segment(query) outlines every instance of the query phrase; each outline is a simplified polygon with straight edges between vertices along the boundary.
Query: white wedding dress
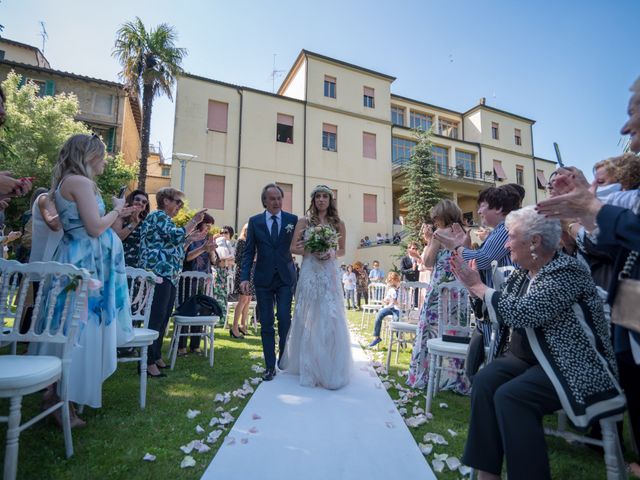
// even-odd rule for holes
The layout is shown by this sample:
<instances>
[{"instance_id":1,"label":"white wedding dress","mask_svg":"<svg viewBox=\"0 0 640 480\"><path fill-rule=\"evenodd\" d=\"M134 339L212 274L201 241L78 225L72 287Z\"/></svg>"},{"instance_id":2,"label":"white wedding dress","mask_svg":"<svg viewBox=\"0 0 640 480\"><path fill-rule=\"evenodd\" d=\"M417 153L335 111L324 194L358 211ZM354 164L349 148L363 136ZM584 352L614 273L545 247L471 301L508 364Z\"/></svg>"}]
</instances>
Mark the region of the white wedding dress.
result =
<instances>
[{"instance_id":1,"label":"white wedding dress","mask_svg":"<svg viewBox=\"0 0 640 480\"><path fill-rule=\"evenodd\" d=\"M300 374L300 384L304 386L318 386L330 389L338 389L349 383L352 370L351 343L345 312L341 280L336 260L318 260L315 256L307 254L303 258L296 290L294 314L286 343L285 351L279 366L288 373Z\"/></svg>"}]
</instances>

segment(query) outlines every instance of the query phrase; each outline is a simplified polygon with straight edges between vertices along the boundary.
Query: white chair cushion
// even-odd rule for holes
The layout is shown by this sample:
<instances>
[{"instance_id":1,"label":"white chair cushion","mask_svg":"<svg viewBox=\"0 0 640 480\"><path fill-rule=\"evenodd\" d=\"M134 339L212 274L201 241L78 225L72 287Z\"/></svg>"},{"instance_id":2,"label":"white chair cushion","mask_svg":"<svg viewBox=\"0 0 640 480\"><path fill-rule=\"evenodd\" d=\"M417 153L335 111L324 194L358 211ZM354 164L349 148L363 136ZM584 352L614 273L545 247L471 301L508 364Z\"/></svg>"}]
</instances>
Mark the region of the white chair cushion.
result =
<instances>
[{"instance_id":1,"label":"white chair cushion","mask_svg":"<svg viewBox=\"0 0 640 480\"><path fill-rule=\"evenodd\" d=\"M122 348L129 348L139 346L150 345L153 341L157 339L159 334L156 330L141 328L134 328L134 338L126 344L119 346Z\"/></svg>"},{"instance_id":2,"label":"white chair cushion","mask_svg":"<svg viewBox=\"0 0 640 480\"><path fill-rule=\"evenodd\" d=\"M398 332L402 332L417 333L418 327L416 324L405 322L401 322L390 322L389 327L390 331Z\"/></svg>"},{"instance_id":3,"label":"white chair cushion","mask_svg":"<svg viewBox=\"0 0 640 480\"><path fill-rule=\"evenodd\" d=\"M52 383L60 377L62 363L60 358L52 356L24 355L2 355L0 358L0 397L6 397L4 390L14 391L32 386L41 384L48 381Z\"/></svg>"},{"instance_id":4,"label":"white chair cushion","mask_svg":"<svg viewBox=\"0 0 640 480\"><path fill-rule=\"evenodd\" d=\"M177 315L179 316L174 316L174 321L176 324L187 325L193 325L216 324L219 320L219 316L181 316Z\"/></svg>"}]
</instances>

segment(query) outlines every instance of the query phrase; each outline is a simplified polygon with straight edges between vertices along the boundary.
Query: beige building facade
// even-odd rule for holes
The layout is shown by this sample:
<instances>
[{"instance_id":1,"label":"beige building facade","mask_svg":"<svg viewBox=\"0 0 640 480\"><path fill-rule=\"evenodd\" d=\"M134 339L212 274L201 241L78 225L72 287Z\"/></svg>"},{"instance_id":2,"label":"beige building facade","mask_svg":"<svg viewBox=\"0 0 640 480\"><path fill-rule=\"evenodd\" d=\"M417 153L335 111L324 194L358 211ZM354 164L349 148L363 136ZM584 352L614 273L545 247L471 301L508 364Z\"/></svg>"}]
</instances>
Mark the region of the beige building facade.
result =
<instances>
[{"instance_id":1,"label":"beige building facade","mask_svg":"<svg viewBox=\"0 0 640 480\"><path fill-rule=\"evenodd\" d=\"M532 120L480 104L465 112L458 112L390 93L394 77L311 52L303 49L276 94L187 74L178 77L173 151L193 155L185 167L184 190L192 208L207 208L218 223L241 227L251 215L261 211L260 192L265 183L276 182L285 190L285 209L301 216L309 205L309 192L318 184L326 184L335 190L340 214L347 226L347 261L379 259L386 270L391 266L390 247L358 248L362 237L395 232L403 227L394 225L407 210L400 200L406 184L401 167L409 159L414 141L412 128L432 129L432 140L442 188L449 196L457 201L467 216L475 218L477 193L490 185L521 182L527 191L526 204L544 195L544 184L537 185L555 169L555 162L534 158L532 144ZM181 164L173 161L170 184L178 189L181 183ZM497 123L497 139L491 135Z\"/></svg>"}]
</instances>

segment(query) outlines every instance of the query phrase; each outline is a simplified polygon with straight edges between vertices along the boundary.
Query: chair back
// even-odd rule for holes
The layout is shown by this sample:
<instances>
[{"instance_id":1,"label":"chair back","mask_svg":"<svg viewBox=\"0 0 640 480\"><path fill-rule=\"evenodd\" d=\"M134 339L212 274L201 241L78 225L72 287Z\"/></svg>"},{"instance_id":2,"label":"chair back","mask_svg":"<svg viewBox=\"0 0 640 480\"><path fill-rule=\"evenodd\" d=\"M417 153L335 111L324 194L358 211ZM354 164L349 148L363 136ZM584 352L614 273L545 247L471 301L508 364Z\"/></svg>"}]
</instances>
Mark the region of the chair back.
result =
<instances>
[{"instance_id":1,"label":"chair back","mask_svg":"<svg viewBox=\"0 0 640 480\"><path fill-rule=\"evenodd\" d=\"M86 300L91 276L87 270L78 268L72 265L55 262L35 262L23 264L13 260L0 259L0 328L0 344L12 343L15 355L15 342L44 343L53 343L64 344L62 355L63 361L68 358L69 348L75 339L75 333L82 316L86 316ZM28 328L21 324L28 307L32 307L31 322ZM31 306L29 292L33 292L35 297Z\"/></svg>"},{"instance_id":2,"label":"chair back","mask_svg":"<svg viewBox=\"0 0 640 480\"><path fill-rule=\"evenodd\" d=\"M491 262L491 272L492 276L493 288L497 290L501 290L505 282L510 275L515 269L515 266L510 266L498 267L498 263L495 260Z\"/></svg>"},{"instance_id":3,"label":"chair back","mask_svg":"<svg viewBox=\"0 0 640 480\"><path fill-rule=\"evenodd\" d=\"M386 283L374 282L368 285L368 303L374 305L382 305L386 291Z\"/></svg>"},{"instance_id":4,"label":"chair back","mask_svg":"<svg viewBox=\"0 0 640 480\"><path fill-rule=\"evenodd\" d=\"M175 306L178 307L186 300L196 294L202 294L212 297L215 276L213 273L209 273L190 271L185 271L181 273L176 296Z\"/></svg>"},{"instance_id":5,"label":"chair back","mask_svg":"<svg viewBox=\"0 0 640 480\"><path fill-rule=\"evenodd\" d=\"M424 282L412 281L409 282L401 282L401 283L398 293L398 303L400 310L400 321L417 324L419 319L419 305L415 303L417 297L419 303L420 294L415 292L426 288L430 285Z\"/></svg>"},{"instance_id":6,"label":"chair back","mask_svg":"<svg viewBox=\"0 0 640 480\"><path fill-rule=\"evenodd\" d=\"M438 336L442 338L442 334L467 337L471 335L471 311L468 290L458 281L442 283L438 288Z\"/></svg>"},{"instance_id":7,"label":"chair back","mask_svg":"<svg viewBox=\"0 0 640 480\"><path fill-rule=\"evenodd\" d=\"M226 291L230 294L234 292L235 286L235 274L237 266L233 264L233 266L228 267L227 274L227 289Z\"/></svg>"},{"instance_id":8,"label":"chair back","mask_svg":"<svg viewBox=\"0 0 640 480\"><path fill-rule=\"evenodd\" d=\"M134 325L147 329L148 327L151 305L153 299L157 277L154 273L138 268L130 267L126 267L126 272L129 288L129 297L131 309L131 315Z\"/></svg>"}]
</instances>

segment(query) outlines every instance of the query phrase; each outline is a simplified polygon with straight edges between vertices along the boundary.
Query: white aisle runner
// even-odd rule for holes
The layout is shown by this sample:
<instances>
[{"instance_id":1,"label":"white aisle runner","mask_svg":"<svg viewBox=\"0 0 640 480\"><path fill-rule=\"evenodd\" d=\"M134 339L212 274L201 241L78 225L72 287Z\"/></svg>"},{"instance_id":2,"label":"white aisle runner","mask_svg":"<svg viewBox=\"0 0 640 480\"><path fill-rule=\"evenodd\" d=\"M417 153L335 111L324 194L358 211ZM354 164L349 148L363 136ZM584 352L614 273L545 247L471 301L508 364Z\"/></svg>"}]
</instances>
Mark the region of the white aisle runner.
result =
<instances>
[{"instance_id":1,"label":"white aisle runner","mask_svg":"<svg viewBox=\"0 0 640 480\"><path fill-rule=\"evenodd\" d=\"M202 477L203 480L238 479L267 480L388 479L392 478L429 479L436 478L390 397L382 385L359 345L352 342L352 352L356 364L350 385L336 391L299 386L297 376L279 373L273 381L261 383L253 395Z\"/></svg>"}]
</instances>

